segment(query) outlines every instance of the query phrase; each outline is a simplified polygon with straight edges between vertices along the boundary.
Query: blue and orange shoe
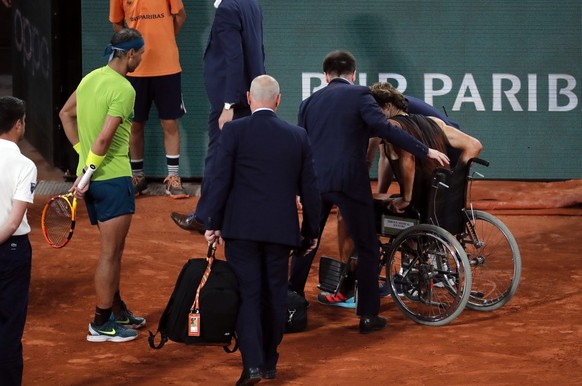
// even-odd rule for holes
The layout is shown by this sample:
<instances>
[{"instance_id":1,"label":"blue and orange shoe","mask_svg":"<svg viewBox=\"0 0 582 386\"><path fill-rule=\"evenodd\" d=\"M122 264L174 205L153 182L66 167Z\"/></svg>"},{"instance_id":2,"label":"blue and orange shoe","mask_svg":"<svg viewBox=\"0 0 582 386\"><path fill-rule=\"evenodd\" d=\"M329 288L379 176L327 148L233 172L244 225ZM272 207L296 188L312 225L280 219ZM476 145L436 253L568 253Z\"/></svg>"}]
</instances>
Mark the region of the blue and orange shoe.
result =
<instances>
[{"instance_id":1,"label":"blue and orange shoe","mask_svg":"<svg viewBox=\"0 0 582 386\"><path fill-rule=\"evenodd\" d=\"M341 293L334 294L327 292L321 292L317 298L319 303L326 305L336 306L340 307L353 309L356 308L356 304L354 295L348 298Z\"/></svg>"}]
</instances>

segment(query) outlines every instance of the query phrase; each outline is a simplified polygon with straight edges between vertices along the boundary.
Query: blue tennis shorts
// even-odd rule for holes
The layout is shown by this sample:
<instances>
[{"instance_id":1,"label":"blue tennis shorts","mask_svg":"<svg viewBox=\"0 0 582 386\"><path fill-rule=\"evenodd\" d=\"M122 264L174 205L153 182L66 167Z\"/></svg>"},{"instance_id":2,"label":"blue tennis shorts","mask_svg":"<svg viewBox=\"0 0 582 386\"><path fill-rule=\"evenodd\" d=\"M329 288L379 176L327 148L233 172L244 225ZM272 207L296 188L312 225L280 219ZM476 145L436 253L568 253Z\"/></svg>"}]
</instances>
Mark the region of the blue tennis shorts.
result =
<instances>
[{"instance_id":1,"label":"blue tennis shorts","mask_svg":"<svg viewBox=\"0 0 582 386\"><path fill-rule=\"evenodd\" d=\"M85 193L84 199L91 224L95 225L99 222L104 222L113 218L129 214L135 213L135 201L134 190L131 177L120 177L114 179L99 181L92 181L89 187L89 191Z\"/></svg>"},{"instance_id":2,"label":"blue tennis shorts","mask_svg":"<svg viewBox=\"0 0 582 386\"><path fill-rule=\"evenodd\" d=\"M181 84L181 73L177 73L171 75L147 77L134 77L128 76L127 78L133 86L136 92L136 98L134 106L134 121L142 123L148 120L152 102L154 102L157 110L159 119L166 120L173 120L182 117L186 112L182 97Z\"/></svg>"}]
</instances>

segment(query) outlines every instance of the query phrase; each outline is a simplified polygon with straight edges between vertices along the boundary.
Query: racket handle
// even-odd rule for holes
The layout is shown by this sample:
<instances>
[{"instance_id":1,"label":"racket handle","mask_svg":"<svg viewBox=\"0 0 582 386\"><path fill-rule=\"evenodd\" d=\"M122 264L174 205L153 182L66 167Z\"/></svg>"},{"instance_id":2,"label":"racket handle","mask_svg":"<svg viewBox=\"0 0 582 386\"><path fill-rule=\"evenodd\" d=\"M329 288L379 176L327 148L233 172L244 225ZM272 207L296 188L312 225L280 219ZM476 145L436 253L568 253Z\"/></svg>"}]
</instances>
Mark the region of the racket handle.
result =
<instances>
[{"instance_id":1,"label":"racket handle","mask_svg":"<svg viewBox=\"0 0 582 386\"><path fill-rule=\"evenodd\" d=\"M79 189L83 189L89 182L92 176L96 169L95 165L91 164L86 171L83 176L81 180L77 186Z\"/></svg>"}]
</instances>

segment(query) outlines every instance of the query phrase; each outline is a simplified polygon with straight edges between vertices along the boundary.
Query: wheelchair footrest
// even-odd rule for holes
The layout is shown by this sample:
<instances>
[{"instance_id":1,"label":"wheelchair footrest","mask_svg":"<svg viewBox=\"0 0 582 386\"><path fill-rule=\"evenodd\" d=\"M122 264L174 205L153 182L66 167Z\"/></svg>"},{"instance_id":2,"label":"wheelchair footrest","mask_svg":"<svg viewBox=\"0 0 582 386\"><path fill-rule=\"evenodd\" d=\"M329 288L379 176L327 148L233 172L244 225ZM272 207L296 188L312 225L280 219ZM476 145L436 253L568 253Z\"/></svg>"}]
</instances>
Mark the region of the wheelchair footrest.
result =
<instances>
[{"instance_id":1,"label":"wheelchair footrest","mask_svg":"<svg viewBox=\"0 0 582 386\"><path fill-rule=\"evenodd\" d=\"M343 281L347 275L348 265L330 257L323 256L320 260L319 265L319 280L318 289L332 293L337 293Z\"/></svg>"}]
</instances>

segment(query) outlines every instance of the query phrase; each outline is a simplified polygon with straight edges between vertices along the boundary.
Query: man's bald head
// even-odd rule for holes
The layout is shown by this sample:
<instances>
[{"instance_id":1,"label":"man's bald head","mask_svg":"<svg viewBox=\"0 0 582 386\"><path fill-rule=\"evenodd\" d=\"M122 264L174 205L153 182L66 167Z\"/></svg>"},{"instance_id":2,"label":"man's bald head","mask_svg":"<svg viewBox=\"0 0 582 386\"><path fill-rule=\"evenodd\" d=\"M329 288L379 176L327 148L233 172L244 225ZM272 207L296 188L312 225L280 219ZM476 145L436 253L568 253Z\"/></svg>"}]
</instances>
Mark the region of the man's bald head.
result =
<instances>
[{"instance_id":1,"label":"man's bald head","mask_svg":"<svg viewBox=\"0 0 582 386\"><path fill-rule=\"evenodd\" d=\"M250 92L247 93L248 101L252 111L254 111L259 108L268 108L276 110L280 101L280 88L276 79L268 75L260 75L251 82Z\"/></svg>"}]
</instances>

